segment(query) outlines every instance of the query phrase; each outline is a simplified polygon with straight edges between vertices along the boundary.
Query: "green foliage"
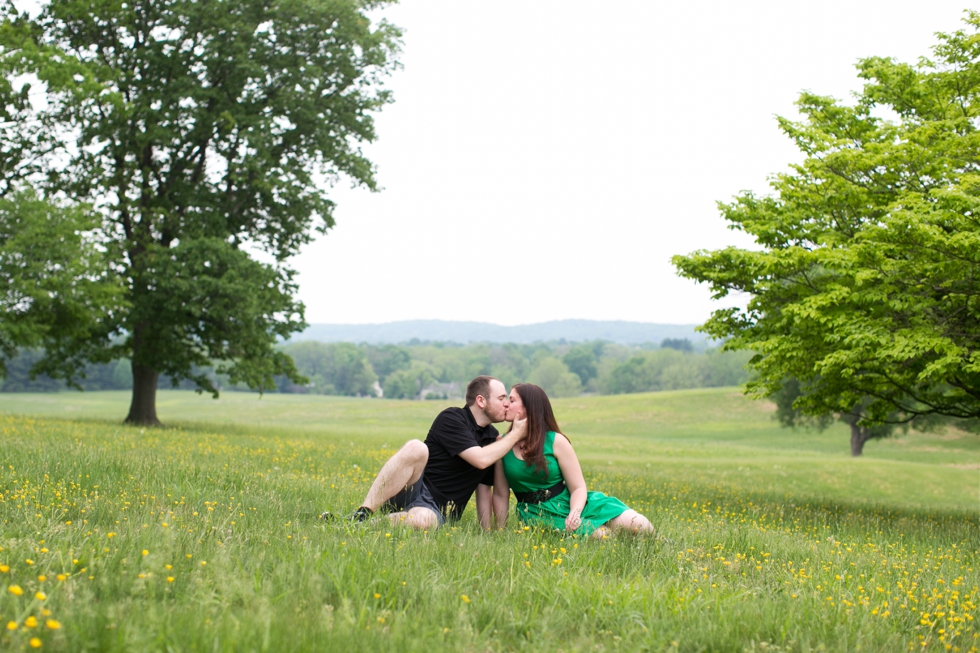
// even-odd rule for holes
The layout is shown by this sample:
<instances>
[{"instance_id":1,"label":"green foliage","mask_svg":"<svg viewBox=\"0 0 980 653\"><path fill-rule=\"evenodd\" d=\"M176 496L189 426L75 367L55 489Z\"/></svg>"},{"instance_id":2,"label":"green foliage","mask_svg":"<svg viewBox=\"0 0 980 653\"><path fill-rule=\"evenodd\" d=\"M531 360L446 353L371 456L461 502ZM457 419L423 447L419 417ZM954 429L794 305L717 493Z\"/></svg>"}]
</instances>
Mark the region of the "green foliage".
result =
<instances>
[{"instance_id":1,"label":"green foliage","mask_svg":"<svg viewBox=\"0 0 980 653\"><path fill-rule=\"evenodd\" d=\"M493 345L483 344L467 346L436 344L403 346L383 345L323 344L311 340L279 345L279 351L293 360L298 371L310 380L298 385L286 376L274 377L279 392L374 396L374 379L379 383L386 398L423 399L430 393L455 399L461 398L467 383L477 374L492 374L509 386L528 381L540 383L554 396L573 396L583 392L619 393L684 388L734 386L744 383L749 378L744 366L750 354L713 349L680 357L674 350L651 351L619 345L592 343L580 345ZM130 360L123 359L109 363L86 365L79 383L84 390L131 389L133 384ZM42 375L32 382L27 371L41 356L40 352L22 350L11 362L11 372L3 391L55 390L63 387ZM596 376L583 385L565 362L566 358L576 359L586 349L596 363ZM193 374L204 376L221 390L246 390L247 386L235 384L212 366L193 367ZM642 374L653 380L610 385L614 370L620 380L629 375L629 358L636 355L647 368ZM157 387L170 387L174 381L164 374ZM194 388L187 380L179 382L181 388Z\"/></svg>"},{"instance_id":2,"label":"green foliage","mask_svg":"<svg viewBox=\"0 0 980 653\"><path fill-rule=\"evenodd\" d=\"M566 397L575 396L581 393L582 387L580 378L569 370L568 366L558 358L548 356L537 361L532 368L528 378L529 382L539 385L543 389L552 397Z\"/></svg>"},{"instance_id":3,"label":"green foliage","mask_svg":"<svg viewBox=\"0 0 980 653\"><path fill-rule=\"evenodd\" d=\"M588 343L584 343L573 347L562 357L562 362L567 366L570 371L578 376L582 384L586 385L598 375L598 363L595 348Z\"/></svg>"},{"instance_id":4,"label":"green foliage","mask_svg":"<svg viewBox=\"0 0 980 653\"><path fill-rule=\"evenodd\" d=\"M759 197L747 192L720 208L732 227L754 236L759 248L704 251L673 258L680 275L710 284L716 299L737 291L750 295L747 307L716 310L702 330L726 342L726 348L758 352L750 365L757 374L747 387L754 396L773 396L791 379L800 383L793 409L815 416L838 413L865 427L905 421L930 414L967 418L980 416L980 178L974 164L980 154L980 79L975 72L980 60L980 14L969 12L966 30L941 35L933 57L913 66L873 57L858 63L859 76L867 82L853 107L813 94L803 94L798 103L804 121L779 123L807 158L789 172L772 178L773 196ZM893 121L879 117L882 107L898 117Z\"/></svg>"},{"instance_id":5,"label":"green foliage","mask_svg":"<svg viewBox=\"0 0 980 653\"><path fill-rule=\"evenodd\" d=\"M687 339L668 339L663 340L660 346L665 349L673 349L679 351L688 352L693 351L693 344Z\"/></svg>"},{"instance_id":6,"label":"green foliage","mask_svg":"<svg viewBox=\"0 0 980 653\"><path fill-rule=\"evenodd\" d=\"M434 380L433 368L426 363L418 361L412 361L408 368L399 370L389 375L383 384L383 394L385 398L396 399L418 399L423 389Z\"/></svg>"},{"instance_id":7,"label":"green foliage","mask_svg":"<svg viewBox=\"0 0 980 653\"><path fill-rule=\"evenodd\" d=\"M537 383L553 397L577 396L584 391L607 393L627 393L673 389L740 385L749 379L745 364L751 355L714 349L701 353L684 354L672 349L650 351L605 343L515 345L479 344L464 346L435 343L422 345L385 346L359 345L361 350L374 367L386 398L417 399L431 384L454 385L456 393L444 387L437 394L449 392L450 396L461 397L466 384L476 375L489 374L498 378L508 387L521 382ZM321 373L323 364L306 359L325 346L297 343L284 346L282 350L294 359L299 370L308 376ZM290 391L297 389L283 379L279 389ZM572 362L588 379L585 383L568 361Z\"/></svg>"},{"instance_id":8,"label":"green foliage","mask_svg":"<svg viewBox=\"0 0 980 653\"><path fill-rule=\"evenodd\" d=\"M385 379L393 372L405 369L411 365L411 353L403 347L390 344L379 346L366 346L366 353L369 361L380 382L383 384Z\"/></svg>"},{"instance_id":9,"label":"green foliage","mask_svg":"<svg viewBox=\"0 0 980 653\"><path fill-rule=\"evenodd\" d=\"M233 382L261 389L272 389L275 374L304 381L274 343L305 326L291 270L283 262L311 239L313 230L324 232L334 224L327 189L340 175L374 189L373 169L358 147L375 136L371 114L391 99L379 82L393 67L400 32L383 21L372 25L365 12L381 4L346 0L226 1L199 3L147 0L125 3L96 0L52 0L34 22L4 5L9 18L0 29L4 83L0 88L23 125L43 127L23 158L42 162L44 193L93 201L103 219L95 229L125 283L126 308L103 317L104 333L126 333L125 350L132 357L136 391L130 420L155 421L152 400L143 406L136 398L141 388L154 387L158 373L217 394L213 379L194 370L212 363ZM47 347L47 355L62 366L75 359L117 356L119 347L110 338L77 332L61 348ZM8 99L14 91L12 80L36 74L46 99L33 109ZM17 147L16 130L0 131L2 151ZM262 263L247 253L257 248L269 254Z\"/></svg>"},{"instance_id":10,"label":"green foliage","mask_svg":"<svg viewBox=\"0 0 980 653\"><path fill-rule=\"evenodd\" d=\"M309 378L309 390L316 394L356 396L375 396L374 384L378 380L366 354L361 348L349 343L334 343L328 344L309 341L288 345L282 349L282 353L296 362L300 373Z\"/></svg>"},{"instance_id":11,"label":"green foliage","mask_svg":"<svg viewBox=\"0 0 980 653\"><path fill-rule=\"evenodd\" d=\"M0 379L7 374L7 359L13 358L20 347L39 348L44 354L33 359L28 375L45 374L52 378L64 378L76 387L86 359L109 361L118 350L110 343L104 348L99 343L113 336L112 318L125 310L120 279L110 270L108 253L93 233L99 226L99 217L86 205L69 206L43 200L28 188L0 198L0 313Z\"/></svg>"},{"instance_id":12,"label":"green foliage","mask_svg":"<svg viewBox=\"0 0 980 653\"><path fill-rule=\"evenodd\" d=\"M749 378L745 367L752 354L741 352L735 353L711 350L703 354L686 353L670 348L658 350L639 352L624 362L606 367L600 375L598 385L601 392L614 394L707 387L735 386L746 382Z\"/></svg>"},{"instance_id":13,"label":"green foliage","mask_svg":"<svg viewBox=\"0 0 980 653\"><path fill-rule=\"evenodd\" d=\"M170 248L153 248L153 255L143 258L142 278L152 290L152 300L135 302L128 316L133 335L128 341L134 349L134 361L169 376L172 380L190 379L199 387L217 395L217 389L206 373L194 374L193 367L204 367L214 362L219 373L228 375L232 383L244 383L253 388L273 389L273 375L284 374L301 383L289 358L272 349L276 339L301 326L300 307L292 298L296 290L291 271L255 261L248 254L217 238L202 238L182 242ZM137 347L137 339L145 339L146 347Z\"/></svg>"},{"instance_id":14,"label":"green foliage","mask_svg":"<svg viewBox=\"0 0 980 653\"><path fill-rule=\"evenodd\" d=\"M776 418L783 425L791 428L806 426L824 429L832 422L834 416L828 413L810 415L800 410L798 401L806 392L806 388L796 379L790 378L785 380L781 388L771 396L777 407ZM867 441L893 436L897 427L896 422L898 415L893 413L889 417L890 421L877 423L862 423L865 406L859 403L850 412L836 415L838 420L849 425L851 429L851 443L853 456L862 455L864 445ZM908 422L901 423L901 429L907 432ZM917 420L917 426L922 429L922 420Z\"/></svg>"},{"instance_id":15,"label":"green foliage","mask_svg":"<svg viewBox=\"0 0 980 653\"><path fill-rule=\"evenodd\" d=\"M24 348L17 351L15 356L6 361L7 378L0 380L0 388L5 392L51 392L64 389L64 383L43 374L30 375L33 368L45 357L42 350Z\"/></svg>"},{"instance_id":16,"label":"green foliage","mask_svg":"<svg viewBox=\"0 0 980 653\"><path fill-rule=\"evenodd\" d=\"M4 379L0 379L0 392L55 392L64 390L69 386L61 379L53 378L42 372L31 374L45 357L43 350L27 348L20 348L16 355L7 361L8 376ZM105 363L88 362L80 368L74 381L75 388L87 391L112 390L133 390L133 378L131 361L125 358ZM229 382L227 376L216 374L213 368L195 368L192 373L203 375L218 387L227 387ZM192 389L196 386L190 381L184 380L175 384L168 376L161 376L158 382L158 388L166 388L179 387L183 389Z\"/></svg>"}]
</instances>

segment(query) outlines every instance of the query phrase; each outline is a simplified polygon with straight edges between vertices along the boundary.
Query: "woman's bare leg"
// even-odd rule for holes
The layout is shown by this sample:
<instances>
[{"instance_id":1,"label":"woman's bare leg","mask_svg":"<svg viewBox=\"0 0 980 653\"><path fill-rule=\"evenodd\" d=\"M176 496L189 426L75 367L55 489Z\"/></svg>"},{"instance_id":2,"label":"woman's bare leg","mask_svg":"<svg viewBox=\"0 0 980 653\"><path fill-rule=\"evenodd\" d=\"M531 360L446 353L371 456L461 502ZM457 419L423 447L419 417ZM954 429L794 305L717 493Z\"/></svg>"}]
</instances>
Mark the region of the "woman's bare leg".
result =
<instances>
[{"instance_id":1,"label":"woman's bare leg","mask_svg":"<svg viewBox=\"0 0 980 653\"><path fill-rule=\"evenodd\" d=\"M607 522L603 526L618 531L627 531L635 533L648 533L653 534L655 529L647 518L634 510L628 509L617 517Z\"/></svg>"},{"instance_id":2,"label":"woman's bare leg","mask_svg":"<svg viewBox=\"0 0 980 653\"><path fill-rule=\"evenodd\" d=\"M595 539L604 539L612 535L612 529L606 525L601 526L591 533L590 538Z\"/></svg>"}]
</instances>

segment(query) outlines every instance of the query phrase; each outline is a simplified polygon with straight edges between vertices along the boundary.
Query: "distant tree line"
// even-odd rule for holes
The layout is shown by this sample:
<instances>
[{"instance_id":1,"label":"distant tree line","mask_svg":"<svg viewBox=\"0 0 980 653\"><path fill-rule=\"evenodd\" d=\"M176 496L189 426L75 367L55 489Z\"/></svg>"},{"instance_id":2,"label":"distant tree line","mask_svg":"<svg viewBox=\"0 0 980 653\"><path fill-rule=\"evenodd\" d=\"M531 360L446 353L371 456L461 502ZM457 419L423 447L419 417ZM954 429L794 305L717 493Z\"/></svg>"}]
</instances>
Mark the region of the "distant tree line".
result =
<instances>
[{"instance_id":1,"label":"distant tree line","mask_svg":"<svg viewBox=\"0 0 980 653\"><path fill-rule=\"evenodd\" d=\"M298 385L286 376L275 377L277 392L415 399L461 397L467 382L479 374L491 374L509 386L522 381L538 384L555 397L577 396L583 393L616 394L692 388L740 385L749 380L745 365L752 354L745 352L724 352L719 349L698 350L689 340L668 339L659 344L625 346L599 341L582 343L496 344L463 345L414 341L401 345L378 345L306 341L279 345L280 351L292 359L298 371L309 381ZM52 391L64 388L64 382L42 376L30 380L30 368L42 355L41 351L24 349L8 361L8 377L2 381L1 392ZM110 363L89 365L78 384L85 390L131 389L133 381L130 362L124 359ZM226 376L203 367L195 373L206 375L222 390L247 391L247 386L231 383ZM161 376L158 387L194 387L183 380L175 386L168 377Z\"/></svg>"}]
</instances>

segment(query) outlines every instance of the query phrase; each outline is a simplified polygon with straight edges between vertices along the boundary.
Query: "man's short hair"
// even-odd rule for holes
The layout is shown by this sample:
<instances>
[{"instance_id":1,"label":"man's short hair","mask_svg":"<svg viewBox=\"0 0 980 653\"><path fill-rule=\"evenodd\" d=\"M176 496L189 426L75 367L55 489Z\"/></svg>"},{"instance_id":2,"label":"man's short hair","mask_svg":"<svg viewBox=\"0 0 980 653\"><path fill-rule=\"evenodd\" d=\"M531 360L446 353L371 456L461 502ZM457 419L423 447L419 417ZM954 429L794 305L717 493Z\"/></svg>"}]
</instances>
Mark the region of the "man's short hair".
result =
<instances>
[{"instance_id":1,"label":"man's short hair","mask_svg":"<svg viewBox=\"0 0 980 653\"><path fill-rule=\"evenodd\" d=\"M494 377L482 375L475 378L468 384L465 397L467 407L474 405L476 400L477 396L483 396L488 403L490 399L489 392L490 381L499 380Z\"/></svg>"}]
</instances>

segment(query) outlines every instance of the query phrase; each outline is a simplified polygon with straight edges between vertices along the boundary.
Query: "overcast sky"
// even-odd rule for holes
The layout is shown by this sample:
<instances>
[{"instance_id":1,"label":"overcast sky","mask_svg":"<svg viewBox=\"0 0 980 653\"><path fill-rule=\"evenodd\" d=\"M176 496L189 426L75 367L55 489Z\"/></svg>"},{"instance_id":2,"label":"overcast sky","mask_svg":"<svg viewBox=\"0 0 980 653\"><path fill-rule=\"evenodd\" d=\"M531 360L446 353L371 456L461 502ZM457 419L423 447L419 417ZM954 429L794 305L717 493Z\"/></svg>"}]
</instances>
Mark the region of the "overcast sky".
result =
<instances>
[{"instance_id":1,"label":"overcast sky","mask_svg":"<svg viewBox=\"0 0 980 653\"><path fill-rule=\"evenodd\" d=\"M743 235L728 231L715 206L744 189L766 191L768 177L799 157L777 128L775 115L794 116L794 102L802 90L845 98L860 87L853 64L861 57L879 55L912 62L929 53L937 32L962 28L963 2L832 1L828 2L640 2L406 0L380 13L405 30L402 69L389 80L396 99L377 118L378 141L365 149L377 166L381 193L339 186L335 191L337 227L293 258L309 323L371 323L410 319L478 320L511 325L570 318L678 323L701 323L715 307L706 289L676 276L669 257L697 249L750 244Z\"/></svg>"}]
</instances>

